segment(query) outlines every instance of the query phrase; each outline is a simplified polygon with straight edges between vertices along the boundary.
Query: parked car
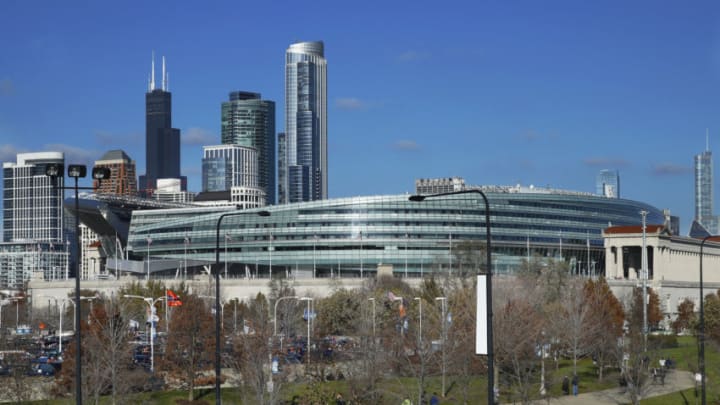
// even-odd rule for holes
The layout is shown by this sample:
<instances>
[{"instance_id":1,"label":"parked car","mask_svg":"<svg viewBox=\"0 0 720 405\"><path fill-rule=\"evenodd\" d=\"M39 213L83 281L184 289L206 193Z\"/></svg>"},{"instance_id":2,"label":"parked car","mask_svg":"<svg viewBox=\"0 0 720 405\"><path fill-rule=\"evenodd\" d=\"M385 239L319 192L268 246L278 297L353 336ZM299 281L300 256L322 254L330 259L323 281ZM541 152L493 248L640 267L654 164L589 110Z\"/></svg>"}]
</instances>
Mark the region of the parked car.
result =
<instances>
[{"instance_id":1,"label":"parked car","mask_svg":"<svg viewBox=\"0 0 720 405\"><path fill-rule=\"evenodd\" d=\"M45 363L35 363L28 372L28 375L33 376L54 376L56 372L55 368L51 364Z\"/></svg>"}]
</instances>

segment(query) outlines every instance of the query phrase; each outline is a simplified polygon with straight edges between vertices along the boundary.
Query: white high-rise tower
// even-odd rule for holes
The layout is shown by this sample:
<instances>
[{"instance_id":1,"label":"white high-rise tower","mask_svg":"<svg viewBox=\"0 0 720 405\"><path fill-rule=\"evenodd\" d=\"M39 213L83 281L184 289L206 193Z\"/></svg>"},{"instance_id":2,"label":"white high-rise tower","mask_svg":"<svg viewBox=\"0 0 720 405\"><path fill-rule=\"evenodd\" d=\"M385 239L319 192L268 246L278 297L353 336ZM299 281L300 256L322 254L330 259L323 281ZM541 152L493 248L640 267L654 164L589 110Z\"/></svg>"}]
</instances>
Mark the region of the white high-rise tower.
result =
<instances>
[{"instance_id":1,"label":"white high-rise tower","mask_svg":"<svg viewBox=\"0 0 720 405\"><path fill-rule=\"evenodd\" d=\"M328 182L327 129L327 80L326 71L327 64L324 54L324 45L322 41L315 42L302 42L291 44L286 53L285 100L285 136L281 139L284 143L280 147L286 155L278 157L281 164L279 168L279 202L283 203L326 199L328 195L327 186Z\"/></svg>"}]
</instances>

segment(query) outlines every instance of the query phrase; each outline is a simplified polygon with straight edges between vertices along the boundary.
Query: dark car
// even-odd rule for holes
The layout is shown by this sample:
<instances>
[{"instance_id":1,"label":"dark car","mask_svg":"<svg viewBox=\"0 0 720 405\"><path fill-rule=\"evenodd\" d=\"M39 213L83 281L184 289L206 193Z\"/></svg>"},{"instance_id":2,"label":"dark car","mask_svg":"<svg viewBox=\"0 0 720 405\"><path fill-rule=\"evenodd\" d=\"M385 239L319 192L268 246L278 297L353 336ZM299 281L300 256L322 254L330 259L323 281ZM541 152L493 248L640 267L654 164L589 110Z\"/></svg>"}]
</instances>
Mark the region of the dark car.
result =
<instances>
[{"instance_id":1,"label":"dark car","mask_svg":"<svg viewBox=\"0 0 720 405\"><path fill-rule=\"evenodd\" d=\"M50 376L54 376L56 372L55 368L51 364L45 363L35 363L28 372L28 375L33 376L44 376L48 377Z\"/></svg>"}]
</instances>

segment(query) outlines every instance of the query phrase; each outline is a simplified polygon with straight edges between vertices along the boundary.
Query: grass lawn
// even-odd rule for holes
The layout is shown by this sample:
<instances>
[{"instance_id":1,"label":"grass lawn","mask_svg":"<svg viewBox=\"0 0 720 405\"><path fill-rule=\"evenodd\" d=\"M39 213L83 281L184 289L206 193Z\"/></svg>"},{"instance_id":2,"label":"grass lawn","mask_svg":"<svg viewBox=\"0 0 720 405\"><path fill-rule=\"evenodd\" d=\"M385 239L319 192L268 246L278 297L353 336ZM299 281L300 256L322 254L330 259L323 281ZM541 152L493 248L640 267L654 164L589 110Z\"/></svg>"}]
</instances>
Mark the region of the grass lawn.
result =
<instances>
[{"instance_id":1,"label":"grass lawn","mask_svg":"<svg viewBox=\"0 0 720 405\"><path fill-rule=\"evenodd\" d=\"M720 353L711 343L706 341L705 350L706 371L707 375L706 386L706 398L708 404L715 404L720 403ZM697 370L698 358L697 360L698 352L697 339L692 336L682 336L678 338L679 347L662 351L678 363L676 368L693 372ZM684 404L693 405L700 402L700 390L698 386L697 394L695 389L691 389L666 395L650 398L640 402L645 405Z\"/></svg>"}]
</instances>

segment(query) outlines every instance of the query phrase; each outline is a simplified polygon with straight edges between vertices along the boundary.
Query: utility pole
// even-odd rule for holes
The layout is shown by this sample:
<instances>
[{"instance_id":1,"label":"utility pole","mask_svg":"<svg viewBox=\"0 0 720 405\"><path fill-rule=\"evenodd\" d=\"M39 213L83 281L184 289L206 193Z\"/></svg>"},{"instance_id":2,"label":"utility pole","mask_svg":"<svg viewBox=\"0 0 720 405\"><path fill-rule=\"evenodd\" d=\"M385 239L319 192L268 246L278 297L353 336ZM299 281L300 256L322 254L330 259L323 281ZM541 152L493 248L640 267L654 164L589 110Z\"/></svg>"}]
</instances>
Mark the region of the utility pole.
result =
<instances>
[{"instance_id":1,"label":"utility pole","mask_svg":"<svg viewBox=\"0 0 720 405\"><path fill-rule=\"evenodd\" d=\"M646 236L646 223L647 211L643 209L640 213L642 216L642 251L641 258L642 262L641 265L642 269L643 309L643 327L644 347L644 351L647 351L648 320L647 317L647 288L648 274L647 259Z\"/></svg>"}]
</instances>

